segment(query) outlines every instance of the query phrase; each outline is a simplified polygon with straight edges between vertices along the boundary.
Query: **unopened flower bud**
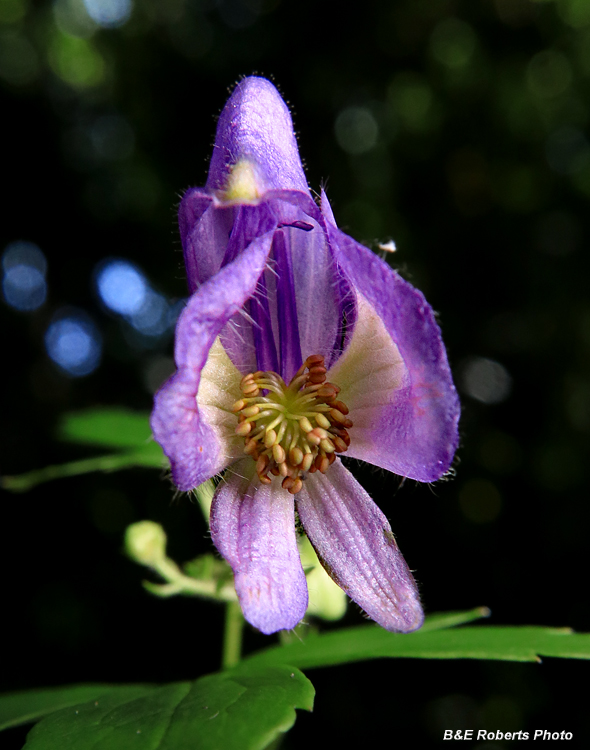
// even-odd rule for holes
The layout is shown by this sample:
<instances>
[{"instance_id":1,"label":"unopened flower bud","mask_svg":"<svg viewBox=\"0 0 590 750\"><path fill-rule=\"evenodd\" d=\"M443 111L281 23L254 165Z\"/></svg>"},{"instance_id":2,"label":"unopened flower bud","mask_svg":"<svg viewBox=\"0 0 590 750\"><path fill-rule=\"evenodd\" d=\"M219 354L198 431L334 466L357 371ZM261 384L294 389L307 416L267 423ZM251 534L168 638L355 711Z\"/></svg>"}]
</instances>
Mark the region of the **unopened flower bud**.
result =
<instances>
[{"instance_id":1,"label":"unopened flower bud","mask_svg":"<svg viewBox=\"0 0 590 750\"><path fill-rule=\"evenodd\" d=\"M127 528L125 536L125 548L128 555L135 561L141 564L152 567L166 558L166 535L162 527L157 523L150 521L142 521L132 524Z\"/></svg>"}]
</instances>

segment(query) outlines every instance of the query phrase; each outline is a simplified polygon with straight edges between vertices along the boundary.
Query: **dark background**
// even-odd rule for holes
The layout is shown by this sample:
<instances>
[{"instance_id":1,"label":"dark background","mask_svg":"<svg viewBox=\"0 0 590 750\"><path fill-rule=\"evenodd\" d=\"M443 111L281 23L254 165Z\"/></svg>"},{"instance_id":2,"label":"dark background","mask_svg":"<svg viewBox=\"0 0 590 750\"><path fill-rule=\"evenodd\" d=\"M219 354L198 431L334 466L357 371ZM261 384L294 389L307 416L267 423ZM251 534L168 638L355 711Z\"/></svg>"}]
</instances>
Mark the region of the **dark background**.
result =
<instances>
[{"instance_id":1,"label":"dark background","mask_svg":"<svg viewBox=\"0 0 590 750\"><path fill-rule=\"evenodd\" d=\"M141 340L100 304L92 281L97 263L111 256L132 260L170 301L187 296L175 212L183 190L204 183L217 117L235 80L254 72L271 78L291 105L311 188L325 184L341 228L374 248L394 237L398 250L388 261L421 289L437 312L464 405L455 480L424 487L365 467L352 468L389 517L402 550L418 579L427 612L489 606L494 624L541 624L589 631L586 541L590 513L587 488L590 421L590 301L588 270L590 147L585 135L590 117L590 5L572 0L533 2L526 0L366 0L362 4L276 0L135 0L130 19L113 29L91 24L81 2L6 0L0 7L0 56L3 196L0 252L15 239L36 242L47 258L48 299L37 311L23 312L1 303L3 364L2 474L15 474L97 453L52 439L59 414L87 406L120 405L148 411L154 382L171 366L172 334ZM186 599L158 601L141 590L142 571L121 554L125 525L145 517L164 523L175 559L186 560L211 548L199 509L154 471L138 470L59 480L24 494L3 493L3 652L19 657L13 665L3 660L1 690L88 681L160 681L191 678L218 668L224 611L212 604ZM318 691L314 714L301 713L285 747L323 747L318 730L328 728L335 746L354 747L385 731L389 743L441 745L443 729L572 730L579 747L590 734L586 697L575 682L587 682L587 664L547 659L541 665L468 662L381 661L309 673ZM102 364L86 377L70 378L49 360L43 336L54 315L70 305L87 312L103 335ZM106 116L119 125L105 144L92 135ZM6 733L6 747L21 747L25 731ZM273 641L249 631L247 650ZM362 622L351 604L345 622Z\"/></svg>"}]
</instances>

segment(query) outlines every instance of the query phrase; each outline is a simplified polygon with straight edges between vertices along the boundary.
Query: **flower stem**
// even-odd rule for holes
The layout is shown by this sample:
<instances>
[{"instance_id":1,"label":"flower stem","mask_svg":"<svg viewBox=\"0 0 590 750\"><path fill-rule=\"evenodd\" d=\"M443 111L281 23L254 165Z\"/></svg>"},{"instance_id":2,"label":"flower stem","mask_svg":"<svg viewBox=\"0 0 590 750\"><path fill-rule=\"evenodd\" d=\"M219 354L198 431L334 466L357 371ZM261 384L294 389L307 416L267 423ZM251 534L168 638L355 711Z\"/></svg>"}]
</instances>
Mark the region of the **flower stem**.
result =
<instances>
[{"instance_id":1,"label":"flower stem","mask_svg":"<svg viewBox=\"0 0 590 750\"><path fill-rule=\"evenodd\" d=\"M65 477L75 476L97 471L114 471L138 465L138 460L136 454L130 453L119 453L74 461L59 465L52 465L23 474L14 476L5 476L0 479L0 486L10 491L17 492L25 492L39 484L52 480Z\"/></svg>"},{"instance_id":2,"label":"flower stem","mask_svg":"<svg viewBox=\"0 0 590 750\"><path fill-rule=\"evenodd\" d=\"M244 620L239 603L236 601L229 601L226 605L225 625L223 642L222 663L222 668L227 669L232 667L238 664L241 658L242 635Z\"/></svg>"}]
</instances>

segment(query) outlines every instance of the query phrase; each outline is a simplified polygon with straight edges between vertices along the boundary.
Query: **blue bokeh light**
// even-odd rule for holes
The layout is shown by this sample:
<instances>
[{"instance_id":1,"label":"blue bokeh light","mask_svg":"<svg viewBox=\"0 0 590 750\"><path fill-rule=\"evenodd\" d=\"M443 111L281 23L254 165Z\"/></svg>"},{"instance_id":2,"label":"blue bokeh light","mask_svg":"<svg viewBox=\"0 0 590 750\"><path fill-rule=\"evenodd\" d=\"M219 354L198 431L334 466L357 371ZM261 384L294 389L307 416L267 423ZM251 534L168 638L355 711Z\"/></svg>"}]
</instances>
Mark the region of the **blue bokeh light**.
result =
<instances>
[{"instance_id":1,"label":"blue bokeh light","mask_svg":"<svg viewBox=\"0 0 590 750\"><path fill-rule=\"evenodd\" d=\"M128 261L119 259L113 259L103 264L96 276L96 284L99 295L103 303L114 312L123 315L134 315L140 312L145 303L148 296L149 288L146 278L138 268Z\"/></svg>"},{"instance_id":2,"label":"blue bokeh light","mask_svg":"<svg viewBox=\"0 0 590 750\"><path fill-rule=\"evenodd\" d=\"M68 309L60 312L54 317L45 334L45 344L48 355L62 370L72 377L81 377L92 373L100 363L102 352L102 338L96 326L87 314L80 310Z\"/></svg>"},{"instance_id":3,"label":"blue bokeh light","mask_svg":"<svg viewBox=\"0 0 590 750\"><path fill-rule=\"evenodd\" d=\"M83 0L87 13L94 22L103 27L110 28L114 28L124 25L130 17L132 10L132 0Z\"/></svg>"},{"instance_id":4,"label":"blue bokeh light","mask_svg":"<svg viewBox=\"0 0 590 750\"><path fill-rule=\"evenodd\" d=\"M169 326L169 308L167 300L161 295L149 289L143 305L135 314L130 317L130 323L137 331L147 336L160 336L165 333Z\"/></svg>"},{"instance_id":5,"label":"blue bokeh light","mask_svg":"<svg viewBox=\"0 0 590 750\"><path fill-rule=\"evenodd\" d=\"M38 269L23 265L11 267L5 274L2 283L3 294L6 302L12 307L21 311L32 311L37 309L45 302L47 294L47 287L45 279Z\"/></svg>"},{"instance_id":6,"label":"blue bokeh light","mask_svg":"<svg viewBox=\"0 0 590 750\"><path fill-rule=\"evenodd\" d=\"M32 311L37 309L45 302L47 295L47 286L45 278L47 267L47 262L43 253L33 242L17 241L7 245L2 257L2 265L4 272L2 283L3 296L7 304L20 311Z\"/></svg>"},{"instance_id":7,"label":"blue bokeh light","mask_svg":"<svg viewBox=\"0 0 590 750\"><path fill-rule=\"evenodd\" d=\"M47 270L47 262L44 254L36 244L31 242L18 240L7 245L2 257L2 267L6 271L15 266L20 265L26 265L37 269L44 277Z\"/></svg>"}]
</instances>

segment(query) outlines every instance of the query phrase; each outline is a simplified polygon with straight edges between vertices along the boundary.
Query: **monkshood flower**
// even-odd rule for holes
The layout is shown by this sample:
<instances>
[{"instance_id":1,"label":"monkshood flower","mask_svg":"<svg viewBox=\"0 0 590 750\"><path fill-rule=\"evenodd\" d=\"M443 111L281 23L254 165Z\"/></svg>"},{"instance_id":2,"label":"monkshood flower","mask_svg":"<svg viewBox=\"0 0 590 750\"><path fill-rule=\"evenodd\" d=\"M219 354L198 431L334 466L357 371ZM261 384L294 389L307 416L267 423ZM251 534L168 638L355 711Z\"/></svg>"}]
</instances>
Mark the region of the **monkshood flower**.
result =
<instances>
[{"instance_id":1,"label":"monkshood flower","mask_svg":"<svg viewBox=\"0 0 590 750\"><path fill-rule=\"evenodd\" d=\"M180 206L179 222L191 297L177 324L175 356L177 371L156 396L151 429L171 462L173 480L185 492L224 471L211 507L210 531L217 549L233 568L236 590L246 619L265 634L294 627L304 615L309 597L297 546L296 515L328 574L371 618L390 631L410 632L424 621L416 584L399 550L387 519L337 457L344 453L413 480L432 483L448 470L457 445L458 401L437 322L424 297L377 256L338 230L325 194L319 208L311 196L301 164L289 111L272 83L253 76L238 84L220 117L206 187L187 191Z\"/></svg>"}]
</instances>

